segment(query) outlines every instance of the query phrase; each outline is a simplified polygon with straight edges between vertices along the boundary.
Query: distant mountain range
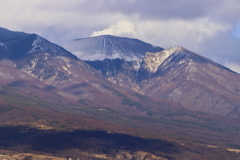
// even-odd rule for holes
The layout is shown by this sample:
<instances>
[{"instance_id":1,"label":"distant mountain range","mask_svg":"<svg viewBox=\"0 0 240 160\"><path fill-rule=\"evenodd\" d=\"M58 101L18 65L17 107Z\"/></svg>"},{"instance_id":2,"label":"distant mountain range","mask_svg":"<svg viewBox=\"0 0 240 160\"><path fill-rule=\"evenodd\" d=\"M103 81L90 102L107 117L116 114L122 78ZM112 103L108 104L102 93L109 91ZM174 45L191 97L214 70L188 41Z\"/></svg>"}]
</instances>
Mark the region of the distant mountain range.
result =
<instances>
[{"instance_id":1,"label":"distant mountain range","mask_svg":"<svg viewBox=\"0 0 240 160\"><path fill-rule=\"evenodd\" d=\"M61 102L65 101L82 106L89 106L103 109L108 108L125 113L129 113L138 115L141 114L147 115L150 110L154 109L154 107L159 101L170 107L177 105L163 100L158 100L158 102L150 102L152 107L144 108L144 106L149 102L142 102L137 95L137 93L133 92L129 89L116 85L105 78L96 70L86 63L79 59L73 54L61 47L35 34L28 34L20 32L14 32L1 28L0 35L4 35L0 42L2 47L0 51L1 53L1 59L0 63L1 67L0 74L4 76L0 79L0 85L6 85L25 92L28 94L32 94L48 101ZM70 108L64 108L67 110Z\"/></svg>"},{"instance_id":2,"label":"distant mountain range","mask_svg":"<svg viewBox=\"0 0 240 160\"><path fill-rule=\"evenodd\" d=\"M240 75L219 64L181 47L174 47L165 50L139 40L107 35L80 39L70 42L65 46L72 46L74 51L80 53L87 53L75 55L61 47L37 35L10 31L1 27L0 32L1 37L0 41L1 63L5 68L1 74L9 76L3 77L1 81L6 82L11 86L20 88L26 86L37 92L37 88L42 90L48 86L52 92L70 99L79 100L85 104L108 106L122 105L122 98L127 97L133 101L137 98L131 95L135 92L142 95L150 97L158 101L167 100L188 109L193 110L235 117L239 117L240 113L240 82L238 81ZM105 103L111 96L111 102ZM95 54L101 56L96 58ZM116 95L116 92L120 94L122 96ZM85 62L80 60L82 58Z\"/></svg>"},{"instance_id":3,"label":"distant mountain range","mask_svg":"<svg viewBox=\"0 0 240 160\"><path fill-rule=\"evenodd\" d=\"M0 43L2 47L0 51L1 53L1 62L2 66L6 66L4 70L3 69L1 75L10 75L2 78L9 85L27 91L23 86L28 86L28 88L32 88L37 95L40 93L35 90L48 90L58 95L66 98L83 102L86 106L87 102L92 105L111 106L109 105L115 106L114 101L107 104L103 103L107 98L112 97L112 100L118 99L121 105L121 101L117 95L112 94L112 92L119 92L119 93L125 89L120 89L109 82L94 69L79 59L71 53L59 46L50 42L47 40L35 34L29 34L18 32L14 32L4 29L0 29L0 35L4 35ZM27 85L32 83L32 85Z\"/></svg>"}]
</instances>

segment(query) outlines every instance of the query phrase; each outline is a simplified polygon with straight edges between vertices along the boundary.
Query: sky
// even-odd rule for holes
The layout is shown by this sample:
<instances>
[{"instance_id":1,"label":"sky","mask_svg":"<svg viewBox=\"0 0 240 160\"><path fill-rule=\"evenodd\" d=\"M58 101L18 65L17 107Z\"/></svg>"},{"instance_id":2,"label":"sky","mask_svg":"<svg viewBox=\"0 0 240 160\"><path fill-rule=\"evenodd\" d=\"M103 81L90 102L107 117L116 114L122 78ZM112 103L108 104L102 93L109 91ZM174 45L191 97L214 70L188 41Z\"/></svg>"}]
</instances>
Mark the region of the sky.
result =
<instances>
[{"instance_id":1,"label":"sky","mask_svg":"<svg viewBox=\"0 0 240 160\"><path fill-rule=\"evenodd\" d=\"M132 38L136 38L141 40L167 49L173 46L180 46L202 55L215 61L239 73L240 73L240 0L0 0L0 27L15 31L21 31L29 33L35 33L57 44L62 45L74 39L105 34Z\"/></svg>"}]
</instances>

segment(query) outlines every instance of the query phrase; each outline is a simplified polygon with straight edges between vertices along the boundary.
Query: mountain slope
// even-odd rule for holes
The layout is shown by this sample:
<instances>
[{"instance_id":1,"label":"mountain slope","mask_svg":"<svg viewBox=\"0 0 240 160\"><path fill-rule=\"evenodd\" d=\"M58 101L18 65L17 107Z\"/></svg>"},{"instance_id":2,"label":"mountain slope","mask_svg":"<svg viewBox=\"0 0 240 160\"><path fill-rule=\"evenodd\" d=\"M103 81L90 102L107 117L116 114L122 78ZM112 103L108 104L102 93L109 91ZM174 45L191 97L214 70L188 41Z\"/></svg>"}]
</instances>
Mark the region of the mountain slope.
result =
<instances>
[{"instance_id":1,"label":"mountain slope","mask_svg":"<svg viewBox=\"0 0 240 160\"><path fill-rule=\"evenodd\" d=\"M112 82L120 86L124 87L137 91L139 90L142 79L146 78L145 77L145 73L141 74L139 71L139 69L141 65L138 61L126 61L122 59L106 59L102 61L98 60L99 61L84 61L99 71L105 77Z\"/></svg>"},{"instance_id":2,"label":"mountain slope","mask_svg":"<svg viewBox=\"0 0 240 160\"><path fill-rule=\"evenodd\" d=\"M177 103L188 109L235 117L240 117L240 111L239 109L240 105L239 95L240 82L239 84L240 75L208 59L181 47L172 47L172 48L155 53L148 52L142 60L129 62L127 61L117 59L113 60L95 61L85 61L89 64L103 73L101 74L113 82L124 87L129 88L144 95L157 99L166 99Z\"/></svg>"},{"instance_id":3,"label":"mountain slope","mask_svg":"<svg viewBox=\"0 0 240 160\"><path fill-rule=\"evenodd\" d=\"M170 100L176 102L189 109L213 113L216 114L226 115L236 117L240 117L240 100L239 98L240 94L239 90L240 86L239 78L240 80L240 75L239 75L224 67L212 61L194 53L187 50L183 48L176 48L158 67L156 71L148 81L143 83L140 92L146 95L156 98L161 98Z\"/></svg>"},{"instance_id":4,"label":"mountain slope","mask_svg":"<svg viewBox=\"0 0 240 160\"><path fill-rule=\"evenodd\" d=\"M10 58L19 57L19 55L24 54L22 52L26 52L30 50L31 48L31 44L23 45L24 44L20 42L23 42L26 38L27 40L29 36L30 35L22 32L13 32L3 28L0 28L0 36L1 34L0 43L0 51L1 53L0 58ZM21 50L20 53L19 54L19 49Z\"/></svg>"},{"instance_id":5,"label":"mountain slope","mask_svg":"<svg viewBox=\"0 0 240 160\"><path fill-rule=\"evenodd\" d=\"M61 47L57 45L52 43L45 39L35 34L29 34L21 32L14 32L6 29L0 28L0 36L1 34L0 43L0 51L1 53L0 58L2 59L6 58L8 59L15 60L20 58L24 58L32 54L41 52L42 53L46 52L53 56L64 56L70 57L74 59L77 59L77 57L65 50Z\"/></svg>"},{"instance_id":6,"label":"mountain slope","mask_svg":"<svg viewBox=\"0 0 240 160\"><path fill-rule=\"evenodd\" d=\"M64 49L65 48L70 51L74 54L78 56L79 59L91 61L108 59L114 59L118 58L123 59L126 61L130 61L142 59L146 51L147 52L157 52L162 50L162 48L140 41L140 40L121 37L119 37L108 35L103 35L101 36L91 37L87 38L83 38L72 41L64 45Z\"/></svg>"},{"instance_id":7,"label":"mountain slope","mask_svg":"<svg viewBox=\"0 0 240 160\"><path fill-rule=\"evenodd\" d=\"M79 59L71 53L62 48L35 34L27 34L21 33L21 38L18 38L19 32L14 32L7 30L3 30L2 34L13 35L9 37L14 37L14 40L5 38L5 40L0 42L4 44L8 41L9 47L5 55L0 62L2 65L2 75L6 75L9 73L11 78L2 79L2 84L11 86L26 92L33 94L42 98L48 96L48 101L52 97L57 100L57 96L67 101L72 101L72 103L88 107L106 108L125 113L147 115L148 110L150 110L155 107L145 107L145 105L136 95L136 94L128 89L122 88L110 82L101 75L98 71ZM169 102L161 102L170 107L176 105ZM51 96L51 94L55 94L55 96ZM16 34L18 36L12 36ZM16 50L13 48L19 48Z\"/></svg>"}]
</instances>

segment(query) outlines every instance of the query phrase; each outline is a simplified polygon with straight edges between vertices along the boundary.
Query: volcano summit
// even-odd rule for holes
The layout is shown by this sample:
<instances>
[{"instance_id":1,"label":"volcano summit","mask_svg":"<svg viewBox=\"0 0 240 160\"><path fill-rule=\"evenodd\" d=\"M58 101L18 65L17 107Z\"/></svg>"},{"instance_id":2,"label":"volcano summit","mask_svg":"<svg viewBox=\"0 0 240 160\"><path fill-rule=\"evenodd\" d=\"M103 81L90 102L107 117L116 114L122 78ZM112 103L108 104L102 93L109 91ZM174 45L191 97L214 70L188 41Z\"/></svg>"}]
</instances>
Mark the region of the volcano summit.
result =
<instances>
[{"instance_id":1,"label":"volcano summit","mask_svg":"<svg viewBox=\"0 0 240 160\"><path fill-rule=\"evenodd\" d=\"M91 61L109 59L114 59L118 58L123 59L126 61L130 61L139 60L143 58L145 53L148 52L157 52L163 50L163 48L156 46L154 46L148 43L135 39L127 38L123 37L119 37L108 35L104 35L100 36L86 38L82 38L74 40L69 42L64 45L64 48L68 50L77 56L79 59L84 60Z\"/></svg>"}]
</instances>

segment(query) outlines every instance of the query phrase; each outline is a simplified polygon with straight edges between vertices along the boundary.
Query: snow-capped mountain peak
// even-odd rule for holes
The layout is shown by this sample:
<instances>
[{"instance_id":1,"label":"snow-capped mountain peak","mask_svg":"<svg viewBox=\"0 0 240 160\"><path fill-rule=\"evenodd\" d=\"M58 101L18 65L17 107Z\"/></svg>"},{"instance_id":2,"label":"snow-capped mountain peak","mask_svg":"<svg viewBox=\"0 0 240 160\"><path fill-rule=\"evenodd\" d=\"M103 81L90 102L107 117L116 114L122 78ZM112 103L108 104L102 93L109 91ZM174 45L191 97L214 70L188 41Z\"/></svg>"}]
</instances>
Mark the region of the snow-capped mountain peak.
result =
<instances>
[{"instance_id":1,"label":"snow-capped mountain peak","mask_svg":"<svg viewBox=\"0 0 240 160\"><path fill-rule=\"evenodd\" d=\"M128 38L122 37L118 37L110 35L104 35L100 36L86 38L83 38L74 40L64 45L64 48L68 50L74 54L79 58L83 60L91 61L109 59L114 59L118 58L123 59L126 61L134 61L139 60L143 58L145 53L148 52L157 52L163 50L161 47L154 46L148 43L135 39Z\"/></svg>"}]
</instances>

